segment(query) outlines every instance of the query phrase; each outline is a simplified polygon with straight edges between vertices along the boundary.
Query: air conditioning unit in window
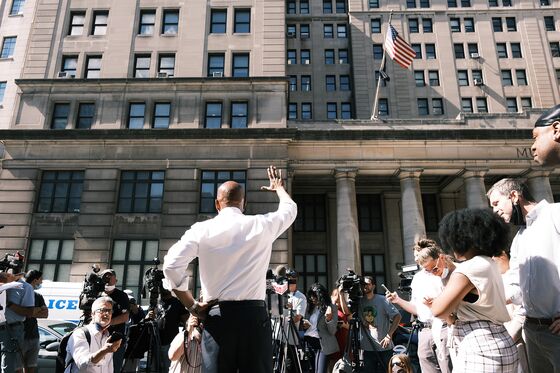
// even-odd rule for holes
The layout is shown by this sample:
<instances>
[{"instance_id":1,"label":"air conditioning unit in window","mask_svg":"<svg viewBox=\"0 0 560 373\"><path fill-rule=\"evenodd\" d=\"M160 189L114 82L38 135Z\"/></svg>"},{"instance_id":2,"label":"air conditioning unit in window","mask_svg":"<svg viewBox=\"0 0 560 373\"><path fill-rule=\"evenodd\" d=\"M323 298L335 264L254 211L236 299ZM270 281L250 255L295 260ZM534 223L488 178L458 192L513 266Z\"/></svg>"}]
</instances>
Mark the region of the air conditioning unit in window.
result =
<instances>
[{"instance_id":1,"label":"air conditioning unit in window","mask_svg":"<svg viewBox=\"0 0 560 373\"><path fill-rule=\"evenodd\" d=\"M483 86L484 84L482 79L476 78L474 80L474 85L477 86Z\"/></svg>"},{"instance_id":2,"label":"air conditioning unit in window","mask_svg":"<svg viewBox=\"0 0 560 373\"><path fill-rule=\"evenodd\" d=\"M308 65L310 64L310 60L305 60L304 59L303 64Z\"/></svg>"},{"instance_id":3,"label":"air conditioning unit in window","mask_svg":"<svg viewBox=\"0 0 560 373\"><path fill-rule=\"evenodd\" d=\"M158 72L156 76L158 78L165 78L169 77L168 73L166 72Z\"/></svg>"},{"instance_id":4,"label":"air conditioning unit in window","mask_svg":"<svg viewBox=\"0 0 560 373\"><path fill-rule=\"evenodd\" d=\"M294 38L296 37L296 33L292 31L288 32L287 33L287 37L290 38Z\"/></svg>"},{"instance_id":5,"label":"air conditioning unit in window","mask_svg":"<svg viewBox=\"0 0 560 373\"><path fill-rule=\"evenodd\" d=\"M64 71L60 71L59 73L58 71L57 77L60 79L67 79L74 78L74 75L73 75L68 72Z\"/></svg>"},{"instance_id":6,"label":"air conditioning unit in window","mask_svg":"<svg viewBox=\"0 0 560 373\"><path fill-rule=\"evenodd\" d=\"M220 78L223 77L223 72L219 71L214 71L216 72L212 72L212 77L216 78Z\"/></svg>"},{"instance_id":7,"label":"air conditioning unit in window","mask_svg":"<svg viewBox=\"0 0 560 373\"><path fill-rule=\"evenodd\" d=\"M287 64L290 65L292 64L292 60L288 59L290 60L287 60Z\"/></svg>"},{"instance_id":8,"label":"air conditioning unit in window","mask_svg":"<svg viewBox=\"0 0 560 373\"><path fill-rule=\"evenodd\" d=\"M346 60L342 59L339 59L339 64L346 64Z\"/></svg>"},{"instance_id":9,"label":"air conditioning unit in window","mask_svg":"<svg viewBox=\"0 0 560 373\"><path fill-rule=\"evenodd\" d=\"M473 59L479 59L480 57L479 53L470 53L470 58Z\"/></svg>"}]
</instances>

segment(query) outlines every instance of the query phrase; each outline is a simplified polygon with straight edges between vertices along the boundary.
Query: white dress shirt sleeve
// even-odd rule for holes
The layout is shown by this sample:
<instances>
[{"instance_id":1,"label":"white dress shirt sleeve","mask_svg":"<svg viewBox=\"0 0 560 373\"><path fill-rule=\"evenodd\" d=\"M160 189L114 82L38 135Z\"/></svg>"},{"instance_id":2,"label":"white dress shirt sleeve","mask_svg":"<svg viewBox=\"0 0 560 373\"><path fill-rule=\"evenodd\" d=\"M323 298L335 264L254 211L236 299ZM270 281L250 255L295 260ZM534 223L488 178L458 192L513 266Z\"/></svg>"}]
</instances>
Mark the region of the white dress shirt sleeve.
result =
<instances>
[{"instance_id":1,"label":"white dress shirt sleeve","mask_svg":"<svg viewBox=\"0 0 560 373\"><path fill-rule=\"evenodd\" d=\"M285 231L289 228L296 218L297 214L297 206L295 202L290 198L285 198L280 201L277 211L272 212L264 215L264 219L267 221L267 225L275 240Z\"/></svg>"},{"instance_id":2,"label":"white dress shirt sleeve","mask_svg":"<svg viewBox=\"0 0 560 373\"><path fill-rule=\"evenodd\" d=\"M198 256L198 252L200 236L199 230L195 223L181 238L181 239L170 248L167 254L164 258L163 270L165 277L163 280L163 285L166 289L171 290L188 291L188 278L186 270L188 265L194 258Z\"/></svg>"},{"instance_id":3,"label":"white dress shirt sleeve","mask_svg":"<svg viewBox=\"0 0 560 373\"><path fill-rule=\"evenodd\" d=\"M66 365L72 358L74 361L74 363L79 370L90 365L94 365L91 361L93 354L90 350L90 346L86 338L83 330L76 330L68 340L67 348L67 352Z\"/></svg>"},{"instance_id":4,"label":"white dress shirt sleeve","mask_svg":"<svg viewBox=\"0 0 560 373\"><path fill-rule=\"evenodd\" d=\"M519 259L519 233L514 238L511 245L510 250L510 263L509 261L510 269L506 272L505 289L506 301L509 300L516 305L522 305L522 293L520 285Z\"/></svg>"}]
</instances>

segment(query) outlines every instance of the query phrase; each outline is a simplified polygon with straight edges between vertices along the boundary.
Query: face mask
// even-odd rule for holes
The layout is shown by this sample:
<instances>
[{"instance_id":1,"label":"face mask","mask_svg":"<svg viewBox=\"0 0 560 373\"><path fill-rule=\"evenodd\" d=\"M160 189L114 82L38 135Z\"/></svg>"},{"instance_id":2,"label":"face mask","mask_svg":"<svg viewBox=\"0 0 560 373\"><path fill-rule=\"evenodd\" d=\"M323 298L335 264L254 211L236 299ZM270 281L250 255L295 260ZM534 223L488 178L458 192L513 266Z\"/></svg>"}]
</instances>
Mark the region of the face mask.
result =
<instances>
[{"instance_id":1,"label":"face mask","mask_svg":"<svg viewBox=\"0 0 560 373\"><path fill-rule=\"evenodd\" d=\"M512 215L510 221L513 225L520 226L525 225L525 222L521 208L521 207L519 203L515 203L514 204L512 200Z\"/></svg>"},{"instance_id":2,"label":"face mask","mask_svg":"<svg viewBox=\"0 0 560 373\"><path fill-rule=\"evenodd\" d=\"M447 268L444 268L441 276L441 279L445 279L448 276L449 272L449 268L445 267Z\"/></svg>"},{"instance_id":3,"label":"face mask","mask_svg":"<svg viewBox=\"0 0 560 373\"><path fill-rule=\"evenodd\" d=\"M42 288L42 284L38 284L40 285L37 285L33 288L36 290L38 290Z\"/></svg>"},{"instance_id":4,"label":"face mask","mask_svg":"<svg viewBox=\"0 0 560 373\"><path fill-rule=\"evenodd\" d=\"M114 285L105 285L105 291L108 292L112 291L117 287Z\"/></svg>"}]
</instances>

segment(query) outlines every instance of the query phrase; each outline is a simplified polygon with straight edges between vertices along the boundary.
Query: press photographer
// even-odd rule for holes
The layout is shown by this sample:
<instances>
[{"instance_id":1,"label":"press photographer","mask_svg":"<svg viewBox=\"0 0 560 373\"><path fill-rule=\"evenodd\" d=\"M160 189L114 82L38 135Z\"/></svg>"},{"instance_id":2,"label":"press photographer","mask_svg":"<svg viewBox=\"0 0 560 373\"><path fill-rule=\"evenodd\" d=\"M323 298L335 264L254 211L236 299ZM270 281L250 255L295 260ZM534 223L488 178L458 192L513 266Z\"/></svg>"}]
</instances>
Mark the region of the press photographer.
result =
<instances>
[{"instance_id":1,"label":"press photographer","mask_svg":"<svg viewBox=\"0 0 560 373\"><path fill-rule=\"evenodd\" d=\"M173 297L170 291L163 288L162 281L164 276L162 270L157 268L160 263L159 258L154 258L154 265L147 270L144 275L144 283L142 294L144 298L149 297L149 310L145 319L137 325L129 329L129 340L133 341L126 351L127 360L139 358L147 351L148 355L148 371L161 372L168 372L170 364L167 352L170 344L179 331L180 324L185 324L189 316L188 312L179 300Z\"/></svg>"},{"instance_id":2,"label":"press photographer","mask_svg":"<svg viewBox=\"0 0 560 373\"><path fill-rule=\"evenodd\" d=\"M82 313L80 325L86 325L90 323L92 315L91 314L92 303L104 292L105 288L106 282L99 273L101 267L97 264L92 265L92 270L85 275L81 293L79 297L79 307Z\"/></svg>"},{"instance_id":3,"label":"press photographer","mask_svg":"<svg viewBox=\"0 0 560 373\"><path fill-rule=\"evenodd\" d=\"M168 355L169 346L175 337L179 332L179 325L186 325L189 315L188 311L177 298L173 297L171 292L162 287L160 290L160 299L155 309L148 311L147 319L156 321L159 334L159 338L160 344L159 349L161 362L159 371L166 372L169 370L170 362Z\"/></svg>"},{"instance_id":4,"label":"press photographer","mask_svg":"<svg viewBox=\"0 0 560 373\"><path fill-rule=\"evenodd\" d=\"M271 281L271 286L267 290L269 306L277 308L272 314L274 341L273 349L274 367L275 372L282 371L282 367L285 366L285 372L302 372L302 367L298 356L298 349L302 350L301 342L298 332L300 326L300 322L303 318L306 312L307 306L307 300L304 294L297 290L297 272L280 264L276 269L276 276L272 276ZM271 287L272 292L268 291Z\"/></svg>"},{"instance_id":5,"label":"press photographer","mask_svg":"<svg viewBox=\"0 0 560 373\"><path fill-rule=\"evenodd\" d=\"M112 269L106 269L99 274L104 284L104 293L113 300L113 305L112 314L109 331L112 333L117 332L124 336L125 335L126 323L129 318L129 302L128 297L124 291L116 288L117 279L116 272ZM114 372L120 372L122 368L126 346L124 339L118 350L113 353L113 362Z\"/></svg>"}]
</instances>

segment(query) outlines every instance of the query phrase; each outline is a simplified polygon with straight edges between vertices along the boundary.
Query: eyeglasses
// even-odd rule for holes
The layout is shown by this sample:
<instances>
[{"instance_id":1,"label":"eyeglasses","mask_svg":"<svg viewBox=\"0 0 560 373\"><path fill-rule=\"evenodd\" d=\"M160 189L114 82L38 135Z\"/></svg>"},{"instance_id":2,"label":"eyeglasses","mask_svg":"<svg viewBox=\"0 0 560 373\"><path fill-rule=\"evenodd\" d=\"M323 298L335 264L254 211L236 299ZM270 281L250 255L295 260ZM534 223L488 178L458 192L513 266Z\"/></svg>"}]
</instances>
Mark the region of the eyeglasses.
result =
<instances>
[{"instance_id":1,"label":"eyeglasses","mask_svg":"<svg viewBox=\"0 0 560 373\"><path fill-rule=\"evenodd\" d=\"M391 364L392 368L394 366L404 367L404 363L400 361L394 361L396 362L392 362Z\"/></svg>"},{"instance_id":2,"label":"eyeglasses","mask_svg":"<svg viewBox=\"0 0 560 373\"><path fill-rule=\"evenodd\" d=\"M102 309L98 309L93 312L106 313L112 313L112 309L106 308L100 308Z\"/></svg>"}]
</instances>

